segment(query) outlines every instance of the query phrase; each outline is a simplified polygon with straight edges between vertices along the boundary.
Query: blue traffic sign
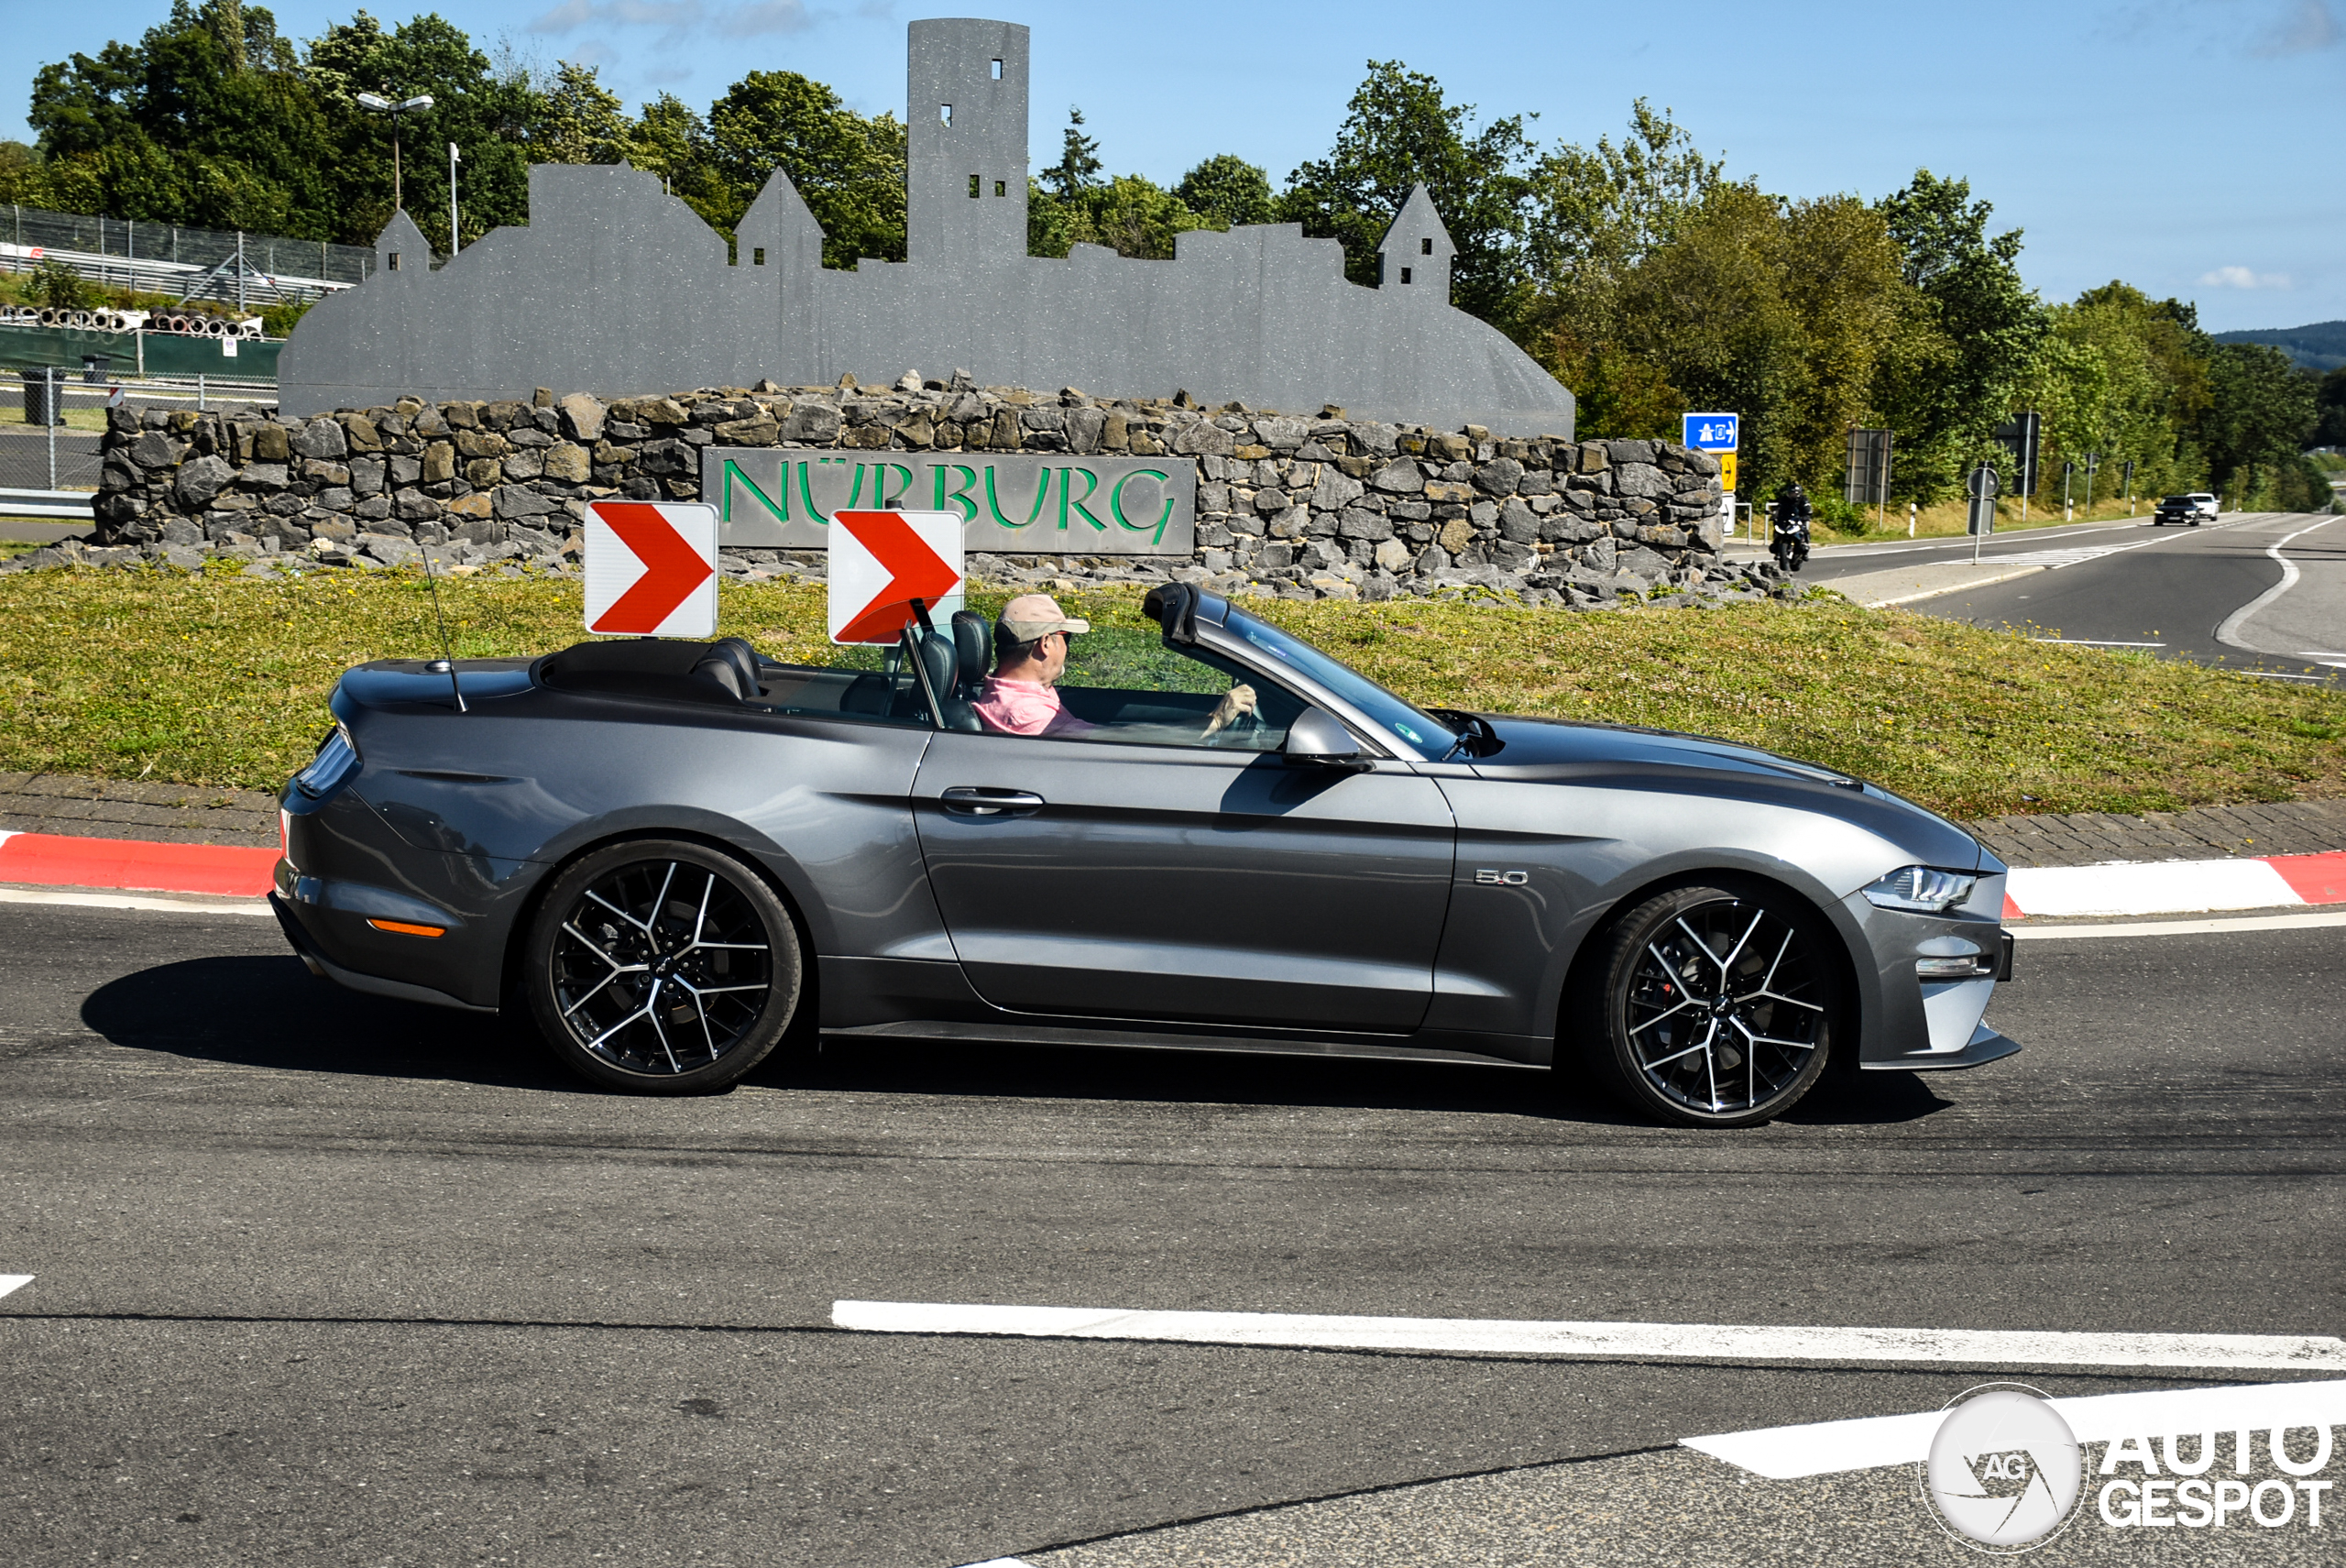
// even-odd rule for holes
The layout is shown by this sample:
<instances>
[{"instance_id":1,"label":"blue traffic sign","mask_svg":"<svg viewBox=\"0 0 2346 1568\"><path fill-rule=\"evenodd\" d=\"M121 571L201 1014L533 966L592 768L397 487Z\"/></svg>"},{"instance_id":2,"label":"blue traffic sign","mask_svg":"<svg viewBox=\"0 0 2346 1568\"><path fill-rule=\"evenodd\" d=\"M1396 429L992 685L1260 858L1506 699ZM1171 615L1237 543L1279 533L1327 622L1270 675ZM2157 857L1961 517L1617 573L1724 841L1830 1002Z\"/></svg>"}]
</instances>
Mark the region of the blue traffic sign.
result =
<instances>
[{"instance_id":1,"label":"blue traffic sign","mask_svg":"<svg viewBox=\"0 0 2346 1568\"><path fill-rule=\"evenodd\" d=\"M1713 453L1736 452L1738 448L1739 415L1730 412L1704 412L1683 414L1683 444L1697 450Z\"/></svg>"}]
</instances>

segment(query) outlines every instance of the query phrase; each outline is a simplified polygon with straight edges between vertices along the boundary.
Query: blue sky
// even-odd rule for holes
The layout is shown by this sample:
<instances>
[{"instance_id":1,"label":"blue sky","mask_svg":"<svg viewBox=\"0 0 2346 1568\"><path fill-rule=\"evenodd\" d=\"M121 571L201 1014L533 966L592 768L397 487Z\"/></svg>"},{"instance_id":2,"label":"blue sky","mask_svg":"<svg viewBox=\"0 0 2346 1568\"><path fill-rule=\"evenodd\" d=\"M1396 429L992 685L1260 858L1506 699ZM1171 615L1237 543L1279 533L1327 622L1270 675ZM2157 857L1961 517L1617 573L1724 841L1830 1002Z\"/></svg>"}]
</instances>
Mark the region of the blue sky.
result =
<instances>
[{"instance_id":1,"label":"blue sky","mask_svg":"<svg viewBox=\"0 0 2346 1568\"><path fill-rule=\"evenodd\" d=\"M2045 0L1942 6L1784 3L1750 5L1430 4L1025 3L999 0L972 9L1034 28L1032 150L1038 165L1054 158L1069 104L1080 104L1110 169L1170 182L1202 157L1231 150L1267 168L1277 182L1299 161L1325 152L1368 58L1399 58L1487 115L1534 111L1542 141L1617 136L1636 96L1666 105L1731 172L1788 195L1894 191L1919 166L1969 179L2003 225L2025 229L2024 273L2049 300L2121 277L2153 293L2194 299L2211 331L2346 318L2346 198L2333 128L2346 73L2346 0ZM535 62L589 61L631 105L664 89L702 109L750 68L794 70L829 83L860 111L904 113L904 22L939 10L868 0L443 0L435 6L372 0L387 24L435 8L492 50L499 42ZM8 39L0 137L26 137L25 100L37 64L136 35L168 13L168 0L115 0L83 5L0 0L0 36ZM279 0L280 30L306 38L355 5Z\"/></svg>"}]
</instances>

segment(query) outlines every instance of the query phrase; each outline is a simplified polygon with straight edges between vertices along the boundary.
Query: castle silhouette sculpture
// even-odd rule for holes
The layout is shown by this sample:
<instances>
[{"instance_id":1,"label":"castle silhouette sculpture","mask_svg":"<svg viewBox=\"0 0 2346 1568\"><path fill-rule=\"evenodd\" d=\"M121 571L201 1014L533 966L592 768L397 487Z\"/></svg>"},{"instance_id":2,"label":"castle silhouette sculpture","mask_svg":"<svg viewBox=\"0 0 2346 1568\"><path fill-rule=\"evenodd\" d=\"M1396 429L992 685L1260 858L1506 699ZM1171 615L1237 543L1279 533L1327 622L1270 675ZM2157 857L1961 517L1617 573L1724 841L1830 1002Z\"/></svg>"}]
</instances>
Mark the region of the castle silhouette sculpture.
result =
<instances>
[{"instance_id":1,"label":"castle silhouette sculpture","mask_svg":"<svg viewBox=\"0 0 2346 1568\"><path fill-rule=\"evenodd\" d=\"M980 384L1055 389L1072 384L1099 396L1167 396L1182 388L1201 398L1308 414L1334 402L1354 416L1452 427L1470 421L1508 433L1572 435L1574 398L1498 331L1448 303L1453 244L1422 185L1412 191L1380 247L1385 275L1374 289L1346 281L1338 241L1305 238L1297 224L1179 234L1173 260L1124 258L1106 247L1080 244L1065 260L1026 255L1028 28L1000 21L937 18L908 26L907 261L825 269L822 231L784 172L776 170L738 226L732 259L724 239L651 174L624 166L535 165L530 170L530 224L496 229L434 271L423 236L401 211L378 239L378 270L359 287L320 302L296 328L280 360L281 405L293 414L385 404L407 393L432 400L525 398L539 385L616 396L711 386L809 385L967 369Z\"/></svg>"}]
</instances>

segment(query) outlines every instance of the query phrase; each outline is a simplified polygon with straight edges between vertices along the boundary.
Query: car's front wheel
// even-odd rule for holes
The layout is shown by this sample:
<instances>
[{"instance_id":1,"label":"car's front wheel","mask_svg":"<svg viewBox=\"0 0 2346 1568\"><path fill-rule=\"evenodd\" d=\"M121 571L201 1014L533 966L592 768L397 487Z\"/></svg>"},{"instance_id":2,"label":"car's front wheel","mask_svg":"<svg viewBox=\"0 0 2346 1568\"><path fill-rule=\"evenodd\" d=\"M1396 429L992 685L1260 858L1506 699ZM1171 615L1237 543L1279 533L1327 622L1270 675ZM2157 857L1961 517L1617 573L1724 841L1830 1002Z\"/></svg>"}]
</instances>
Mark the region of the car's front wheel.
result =
<instances>
[{"instance_id":1,"label":"car's front wheel","mask_svg":"<svg viewBox=\"0 0 2346 1568\"><path fill-rule=\"evenodd\" d=\"M1576 1033L1593 1066L1627 1102L1648 1113L1682 1125L1733 1128L1765 1122L1789 1110L1811 1091L1826 1065L1838 999L1829 930L1805 904L1775 889L1692 886L1669 890L1628 911L1612 927L1597 985L1580 1000Z\"/></svg>"},{"instance_id":2,"label":"car's front wheel","mask_svg":"<svg viewBox=\"0 0 2346 1568\"><path fill-rule=\"evenodd\" d=\"M552 1051L574 1070L597 1082L639 1093L670 1094L710 1091L735 1082L772 1052L795 1020L803 991L803 963L795 922L767 883L731 857L687 840L635 840L591 852L559 874L544 899L531 935L525 978L533 1015Z\"/></svg>"}]
</instances>

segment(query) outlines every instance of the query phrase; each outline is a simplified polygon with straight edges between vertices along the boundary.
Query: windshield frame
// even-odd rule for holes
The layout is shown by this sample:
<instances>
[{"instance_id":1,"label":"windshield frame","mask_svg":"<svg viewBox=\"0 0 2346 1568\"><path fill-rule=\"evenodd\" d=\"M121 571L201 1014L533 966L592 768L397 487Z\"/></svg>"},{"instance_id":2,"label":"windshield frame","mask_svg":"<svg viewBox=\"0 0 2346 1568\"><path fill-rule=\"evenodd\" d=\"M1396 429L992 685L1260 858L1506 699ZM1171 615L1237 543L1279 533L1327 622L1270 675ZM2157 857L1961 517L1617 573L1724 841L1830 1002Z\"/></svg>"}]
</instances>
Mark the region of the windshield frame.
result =
<instances>
[{"instance_id":1,"label":"windshield frame","mask_svg":"<svg viewBox=\"0 0 2346 1568\"><path fill-rule=\"evenodd\" d=\"M1216 651L1259 666L1347 718L1380 746L1403 757L1439 762L1455 752L1463 739L1453 728L1313 644L1229 603L1218 625L1200 615L1197 630L1220 633Z\"/></svg>"}]
</instances>

